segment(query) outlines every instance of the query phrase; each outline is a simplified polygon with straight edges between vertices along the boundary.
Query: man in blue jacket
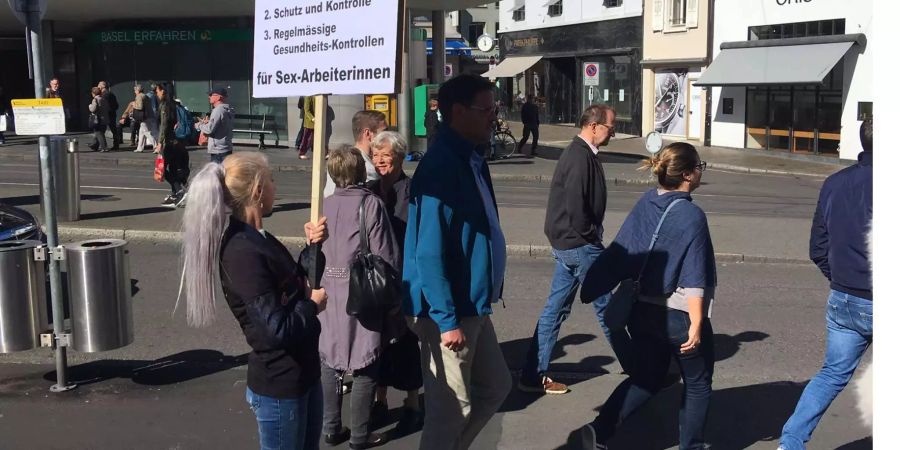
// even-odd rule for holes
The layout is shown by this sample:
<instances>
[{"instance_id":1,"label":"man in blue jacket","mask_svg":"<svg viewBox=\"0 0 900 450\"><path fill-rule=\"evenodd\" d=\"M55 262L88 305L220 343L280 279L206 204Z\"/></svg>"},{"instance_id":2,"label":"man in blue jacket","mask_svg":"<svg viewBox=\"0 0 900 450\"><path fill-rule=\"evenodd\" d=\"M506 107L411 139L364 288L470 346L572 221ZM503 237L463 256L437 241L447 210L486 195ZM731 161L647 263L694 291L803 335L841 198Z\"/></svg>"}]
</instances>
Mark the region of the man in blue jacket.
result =
<instances>
[{"instance_id":1,"label":"man in blue jacket","mask_svg":"<svg viewBox=\"0 0 900 450\"><path fill-rule=\"evenodd\" d=\"M505 244L488 167L481 156L490 138L496 114L492 83L479 76L461 75L442 84L438 96L443 121L432 144L421 161L411 182L403 267L404 309L409 325L421 340L425 403L425 416L420 449L466 449L502 404L511 387L511 379L491 321L492 305L500 299L506 261Z\"/></svg>"},{"instance_id":2,"label":"man in blue jacket","mask_svg":"<svg viewBox=\"0 0 900 450\"><path fill-rule=\"evenodd\" d=\"M822 368L805 388L793 414L784 426L779 449L790 450L804 449L819 421L831 403L849 382L862 357L872 341L873 326L872 317L872 280L871 259L866 240L871 228L873 197L872 141L873 127L871 119L866 119L859 130L863 151L858 157L858 164L840 171L827 179L821 190L811 232L810 245L810 257L830 282L831 289L826 316L827 330L825 360Z\"/></svg>"}]
</instances>

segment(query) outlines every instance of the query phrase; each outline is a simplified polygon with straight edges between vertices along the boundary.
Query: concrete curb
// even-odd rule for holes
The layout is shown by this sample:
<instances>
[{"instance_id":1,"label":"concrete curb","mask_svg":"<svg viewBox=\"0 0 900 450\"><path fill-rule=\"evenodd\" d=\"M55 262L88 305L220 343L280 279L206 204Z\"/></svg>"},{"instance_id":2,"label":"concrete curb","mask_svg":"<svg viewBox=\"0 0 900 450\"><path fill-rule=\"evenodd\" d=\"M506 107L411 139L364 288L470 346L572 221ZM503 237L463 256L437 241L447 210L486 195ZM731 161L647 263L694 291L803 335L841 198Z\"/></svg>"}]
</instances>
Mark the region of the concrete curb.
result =
<instances>
[{"instance_id":1,"label":"concrete curb","mask_svg":"<svg viewBox=\"0 0 900 450\"><path fill-rule=\"evenodd\" d=\"M111 229L73 227L63 226L58 228L59 234L59 239L65 243L97 239L123 239L127 241L156 242L167 243L180 242L182 237L180 232L143 230ZM805 259L800 259L729 253L716 253L716 262L721 263L781 264L798 265L805 265L812 263ZM508 256L539 258L552 258L552 247L545 245L523 244L508 244L506 248ZM278 237L284 244L302 246L306 244L306 237Z\"/></svg>"}]
</instances>

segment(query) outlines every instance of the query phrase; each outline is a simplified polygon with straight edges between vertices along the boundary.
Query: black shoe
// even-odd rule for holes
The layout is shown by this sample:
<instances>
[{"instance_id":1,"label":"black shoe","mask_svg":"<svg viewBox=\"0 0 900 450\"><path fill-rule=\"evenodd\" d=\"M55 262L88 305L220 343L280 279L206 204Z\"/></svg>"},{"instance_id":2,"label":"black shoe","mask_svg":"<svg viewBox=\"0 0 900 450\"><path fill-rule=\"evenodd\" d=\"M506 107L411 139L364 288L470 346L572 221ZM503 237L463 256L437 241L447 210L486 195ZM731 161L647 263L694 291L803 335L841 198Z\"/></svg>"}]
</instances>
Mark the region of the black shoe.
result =
<instances>
[{"instance_id":1,"label":"black shoe","mask_svg":"<svg viewBox=\"0 0 900 450\"><path fill-rule=\"evenodd\" d=\"M182 208L185 207L187 199L187 193L185 190L181 190L176 196L174 207L178 208Z\"/></svg>"},{"instance_id":2,"label":"black shoe","mask_svg":"<svg viewBox=\"0 0 900 450\"><path fill-rule=\"evenodd\" d=\"M325 434L324 439L326 443L332 446L336 446L350 439L350 431L348 427L343 427L338 433L332 434Z\"/></svg>"},{"instance_id":3,"label":"black shoe","mask_svg":"<svg viewBox=\"0 0 900 450\"><path fill-rule=\"evenodd\" d=\"M176 195L172 194L168 196L162 201L161 206L163 206L174 207L177 201Z\"/></svg>"},{"instance_id":4,"label":"black shoe","mask_svg":"<svg viewBox=\"0 0 900 450\"><path fill-rule=\"evenodd\" d=\"M408 435L420 431L422 428L424 423L422 414L418 411L412 408L404 407L401 414L401 417L396 427L397 432L403 435Z\"/></svg>"},{"instance_id":5,"label":"black shoe","mask_svg":"<svg viewBox=\"0 0 900 450\"><path fill-rule=\"evenodd\" d=\"M370 433L368 440L362 443L355 444L351 442L348 447L353 450L361 450L376 447L384 444L388 442L388 438L384 434L380 433Z\"/></svg>"}]
</instances>

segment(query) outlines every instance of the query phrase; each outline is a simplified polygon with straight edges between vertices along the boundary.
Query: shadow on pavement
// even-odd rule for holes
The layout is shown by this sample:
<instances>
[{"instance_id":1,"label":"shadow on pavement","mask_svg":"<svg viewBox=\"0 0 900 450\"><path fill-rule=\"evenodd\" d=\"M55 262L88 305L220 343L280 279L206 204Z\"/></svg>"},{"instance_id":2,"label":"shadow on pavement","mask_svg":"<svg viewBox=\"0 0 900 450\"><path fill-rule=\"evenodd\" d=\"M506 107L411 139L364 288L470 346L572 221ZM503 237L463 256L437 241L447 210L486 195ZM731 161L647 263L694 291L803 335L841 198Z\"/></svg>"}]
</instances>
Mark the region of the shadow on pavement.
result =
<instances>
[{"instance_id":1,"label":"shadow on pavement","mask_svg":"<svg viewBox=\"0 0 900 450\"><path fill-rule=\"evenodd\" d=\"M791 415L806 383L774 382L719 390L714 390L706 427L706 440L714 448L726 448L730 449L747 448L759 442L771 442L770 448L777 447L783 425ZM678 410L683 389L679 383L659 393L633 416L625 420L609 443L611 448L628 448L657 449L678 447ZM871 449L871 437L846 444L838 448L847 450ZM575 429L570 433L566 444L556 449L579 449L579 430ZM594 417L586 417L584 423L589 422Z\"/></svg>"},{"instance_id":2,"label":"shadow on pavement","mask_svg":"<svg viewBox=\"0 0 900 450\"><path fill-rule=\"evenodd\" d=\"M152 361L140 360L100 360L69 367L68 379L80 386L90 385L118 378L129 379L137 384L155 386L175 384L203 377L247 364L247 353L236 356L227 356L218 351L204 349L186 351ZM50 371L43 376L45 381L56 382L56 371Z\"/></svg>"},{"instance_id":3,"label":"shadow on pavement","mask_svg":"<svg viewBox=\"0 0 900 450\"><path fill-rule=\"evenodd\" d=\"M741 344L761 341L769 337L769 334L757 331L745 331L733 336L722 334L714 334L714 340L715 358L716 362L724 361L734 356L739 351Z\"/></svg>"},{"instance_id":4,"label":"shadow on pavement","mask_svg":"<svg viewBox=\"0 0 900 450\"><path fill-rule=\"evenodd\" d=\"M311 205L307 202L297 202L293 203L276 204L273 208L273 212L286 212L300 210L309 209Z\"/></svg>"},{"instance_id":5,"label":"shadow on pavement","mask_svg":"<svg viewBox=\"0 0 900 450\"><path fill-rule=\"evenodd\" d=\"M0 202L7 205L14 206L23 206L40 204L40 195L30 195L28 196L20 196L16 197L0 198ZM113 198L113 195L94 195L82 194L80 200L95 201Z\"/></svg>"},{"instance_id":6,"label":"shadow on pavement","mask_svg":"<svg viewBox=\"0 0 900 450\"><path fill-rule=\"evenodd\" d=\"M109 211L83 214L80 216L81 220L103 219L121 217L126 217L150 214L173 211L173 208L169 207L155 206L157 207L150 207L130 209Z\"/></svg>"},{"instance_id":7,"label":"shadow on pavement","mask_svg":"<svg viewBox=\"0 0 900 450\"><path fill-rule=\"evenodd\" d=\"M533 160L525 159L505 159L503 160L498 160L490 161L488 166L512 165L532 165L534 164Z\"/></svg>"}]
</instances>

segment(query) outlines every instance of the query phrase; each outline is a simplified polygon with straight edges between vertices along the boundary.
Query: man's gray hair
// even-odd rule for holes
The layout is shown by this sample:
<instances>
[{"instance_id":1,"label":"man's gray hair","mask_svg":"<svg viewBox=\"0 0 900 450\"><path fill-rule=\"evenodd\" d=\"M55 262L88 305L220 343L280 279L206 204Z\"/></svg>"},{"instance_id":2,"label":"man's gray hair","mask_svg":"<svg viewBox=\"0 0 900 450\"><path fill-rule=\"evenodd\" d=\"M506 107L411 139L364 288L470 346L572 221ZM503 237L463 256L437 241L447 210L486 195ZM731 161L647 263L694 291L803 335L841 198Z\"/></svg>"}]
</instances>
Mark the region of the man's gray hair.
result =
<instances>
[{"instance_id":1,"label":"man's gray hair","mask_svg":"<svg viewBox=\"0 0 900 450\"><path fill-rule=\"evenodd\" d=\"M143 86L139 84L137 85L135 85L134 88L139 93L143 93L144 91Z\"/></svg>"},{"instance_id":2,"label":"man's gray hair","mask_svg":"<svg viewBox=\"0 0 900 450\"><path fill-rule=\"evenodd\" d=\"M400 133L393 131L382 131L373 138L372 145L373 148L382 148L386 145L390 147L393 152L395 158L398 158L402 161L405 157L407 153L408 147L406 140Z\"/></svg>"}]
</instances>

